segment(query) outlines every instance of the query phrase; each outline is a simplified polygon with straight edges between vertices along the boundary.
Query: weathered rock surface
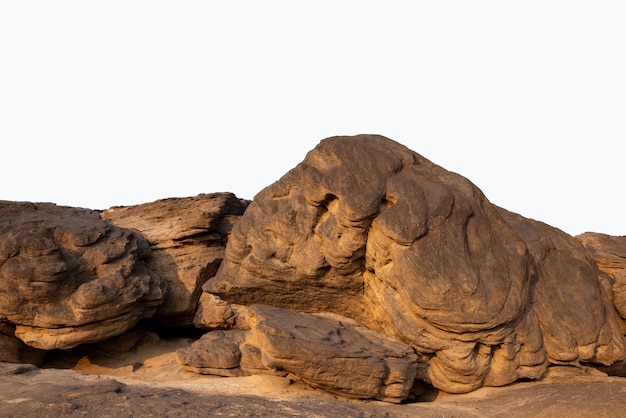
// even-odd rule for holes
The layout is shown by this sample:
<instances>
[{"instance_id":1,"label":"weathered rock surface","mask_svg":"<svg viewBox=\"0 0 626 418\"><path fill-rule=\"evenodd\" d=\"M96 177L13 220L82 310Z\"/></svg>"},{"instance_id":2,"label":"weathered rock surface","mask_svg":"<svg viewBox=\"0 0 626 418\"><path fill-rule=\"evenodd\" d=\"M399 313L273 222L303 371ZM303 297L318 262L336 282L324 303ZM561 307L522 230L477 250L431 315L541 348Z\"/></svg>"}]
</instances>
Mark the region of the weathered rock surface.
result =
<instances>
[{"instance_id":1,"label":"weathered rock surface","mask_svg":"<svg viewBox=\"0 0 626 418\"><path fill-rule=\"evenodd\" d=\"M242 330L230 330L226 331L214 331L206 334L192 344L189 348L177 350L178 361L185 369L202 374L221 376L242 376L247 374L241 367L242 353L239 347L245 342L246 331Z\"/></svg>"},{"instance_id":2,"label":"weathered rock surface","mask_svg":"<svg viewBox=\"0 0 626 418\"><path fill-rule=\"evenodd\" d=\"M258 194L250 206L229 192L170 199L129 207L118 207L102 212L44 204L0 202L0 361L41 364L46 350L63 349L48 354L47 365L160 381L210 375L241 379L272 375L348 397L401 403L416 398L429 384L448 393L464 393L486 386L505 386L521 378L550 380L558 370L577 376L598 369L626 377L626 238L588 233L575 238L545 224L494 207L473 183L436 165L402 145L378 135L327 138L284 177ZM116 396L132 389L108 379L99 390L70 392L58 411L80 411L82 396L113 400L128 408L131 402ZM156 332L179 333L191 326L210 331L191 344L190 335L161 340ZM26 367L7 371L13 379L34 378L42 371ZM0 413L9 406L31 402L33 397L13 399L0 396ZM166 328L129 331L141 318L156 318L141 326ZM33 410L44 411L54 403L47 398ZM131 362L119 368L116 360L123 357ZM263 399L255 404L272 410ZM393 416L402 416L403 410L393 410ZM247 410L235 407L224 412Z\"/></svg>"},{"instance_id":3,"label":"weathered rock surface","mask_svg":"<svg viewBox=\"0 0 626 418\"><path fill-rule=\"evenodd\" d=\"M200 376L196 383L171 381L166 384L141 381L119 377L115 379L90 375L72 370L39 369L30 365L0 363L0 415L7 418L77 417L95 418L118 417L234 417L290 417L301 416L322 418L331 417L438 417L595 417L622 417L626 406L626 379L596 376L573 376L549 378L539 383L519 383L500 388L483 388L468 394L450 395L434 390L428 391L415 402L400 405L373 401L353 400L313 391L297 383L289 384L271 376L257 376L207 380Z\"/></svg>"},{"instance_id":4,"label":"weathered rock surface","mask_svg":"<svg viewBox=\"0 0 626 418\"><path fill-rule=\"evenodd\" d=\"M187 349L178 350L178 361L188 370L199 373L223 376L241 376L265 371L284 376L289 374L314 387L349 397L364 399L377 399L392 402L401 402L407 398L412 387L417 369L417 356L411 347L392 337L375 332L347 318L338 315L298 313L266 305L252 305L249 311L251 331L235 330L209 332Z\"/></svg>"},{"instance_id":5,"label":"weathered rock surface","mask_svg":"<svg viewBox=\"0 0 626 418\"><path fill-rule=\"evenodd\" d=\"M607 292L609 298L615 309L614 313L617 318L620 325L622 334L626 334L626 237L622 236L612 236L599 233L588 232L577 236L577 237L584 246L590 256L595 262L599 270L598 280ZM606 366L598 367L609 374L626 377L626 359L622 361Z\"/></svg>"},{"instance_id":6,"label":"weathered rock surface","mask_svg":"<svg viewBox=\"0 0 626 418\"><path fill-rule=\"evenodd\" d=\"M115 207L101 213L101 217L120 227L136 230L150 242L151 253L147 258L147 267L168 282L169 289L164 302L158 309L156 319L169 326L191 325L197 308L202 286L208 279L214 275L222 261L225 245L233 225L244 212L247 202L241 200L231 193L214 193L185 198L170 198L140 205L124 207Z\"/></svg>"},{"instance_id":7,"label":"weathered rock surface","mask_svg":"<svg viewBox=\"0 0 626 418\"><path fill-rule=\"evenodd\" d=\"M120 334L134 326L140 319L152 316L163 299L167 284L147 268L142 260L150 253L149 245L141 236L131 231L116 227L100 219L98 212L84 209L63 207L45 203L22 203L1 201L0 206L0 323L15 325L14 335L28 345L42 349L68 348Z\"/></svg>"},{"instance_id":8,"label":"weathered rock surface","mask_svg":"<svg viewBox=\"0 0 626 418\"><path fill-rule=\"evenodd\" d=\"M298 311L333 312L350 317L376 331L397 336L416 350L422 365L416 377L448 392L466 392L485 386L502 386L521 378L537 379L545 375L548 364L613 363L625 357L624 342L608 299L597 281L597 270L577 241L554 228L511 215L490 203L478 188L465 178L441 168L398 143L377 135L327 138L306 156L305 160L277 182L260 192L232 231L223 262L215 277L205 284L204 290L234 304L261 303Z\"/></svg>"},{"instance_id":9,"label":"weathered rock surface","mask_svg":"<svg viewBox=\"0 0 626 418\"><path fill-rule=\"evenodd\" d=\"M232 305L216 296L208 293L202 293L198 302L198 306L193 321L194 326L201 329L224 329L239 328L236 324L238 316Z\"/></svg>"},{"instance_id":10,"label":"weathered rock surface","mask_svg":"<svg viewBox=\"0 0 626 418\"><path fill-rule=\"evenodd\" d=\"M292 312L282 309L265 305L252 305L250 319L252 330L248 341L259 348L264 366L271 370L290 373L312 386L347 396L365 399L370 398L393 402L400 402L407 398L415 377L417 368L417 356L412 348L398 340L370 330L347 318L336 315L326 316Z\"/></svg>"},{"instance_id":11,"label":"weathered rock surface","mask_svg":"<svg viewBox=\"0 0 626 418\"><path fill-rule=\"evenodd\" d=\"M545 350L550 364L576 364L580 362L589 362L601 365L610 365L624 358L624 338L613 313L613 308L608 294L598 279L598 270L585 249L577 239L557 229L543 223L527 219L502 209L501 212L507 221L525 241L534 259L538 274L532 294L532 305L539 321Z\"/></svg>"},{"instance_id":12,"label":"weathered rock surface","mask_svg":"<svg viewBox=\"0 0 626 418\"><path fill-rule=\"evenodd\" d=\"M600 282L605 286L613 304L621 319L622 330L626 334L626 237L622 236L610 236L605 234L588 232L577 237L585 247L590 256L596 263L600 271Z\"/></svg>"}]
</instances>

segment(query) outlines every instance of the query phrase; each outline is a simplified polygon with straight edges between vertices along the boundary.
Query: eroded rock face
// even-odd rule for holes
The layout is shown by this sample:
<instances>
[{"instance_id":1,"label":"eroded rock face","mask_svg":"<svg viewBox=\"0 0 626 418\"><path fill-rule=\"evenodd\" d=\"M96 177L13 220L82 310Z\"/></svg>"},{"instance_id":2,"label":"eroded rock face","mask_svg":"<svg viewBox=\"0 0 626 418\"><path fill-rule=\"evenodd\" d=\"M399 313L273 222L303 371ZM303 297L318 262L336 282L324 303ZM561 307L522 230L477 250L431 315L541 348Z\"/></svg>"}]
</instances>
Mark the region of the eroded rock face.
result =
<instances>
[{"instance_id":1,"label":"eroded rock face","mask_svg":"<svg viewBox=\"0 0 626 418\"><path fill-rule=\"evenodd\" d=\"M612 302L621 319L622 330L626 335L626 237L622 236L610 236L605 234L588 232L577 236L586 249L590 256L596 263L600 271L599 280L606 288Z\"/></svg>"},{"instance_id":2,"label":"eroded rock face","mask_svg":"<svg viewBox=\"0 0 626 418\"><path fill-rule=\"evenodd\" d=\"M293 170L257 195L232 232L221 267L215 277L205 284L204 290L232 303L245 304L261 303L299 311L332 312L347 316L379 332L399 337L417 351L421 365L416 377L448 392L466 392L484 385L501 386L522 378L539 378L545 374L548 364L611 363L624 357L623 339L614 319L608 312L608 300L597 282L595 268L576 241L555 229L511 216L490 203L470 181L438 166L400 144L380 136L364 135L355 137L326 138Z\"/></svg>"},{"instance_id":3,"label":"eroded rock face","mask_svg":"<svg viewBox=\"0 0 626 418\"><path fill-rule=\"evenodd\" d=\"M411 347L387 335L380 334L338 315L324 316L293 312L264 305L252 305L251 310L251 327L254 340L252 344L258 346L262 356L263 364L270 370L282 371L294 374L309 385L347 396L359 398L370 398L393 402L400 402L406 399L413 384L417 368L417 356Z\"/></svg>"},{"instance_id":4,"label":"eroded rock face","mask_svg":"<svg viewBox=\"0 0 626 418\"><path fill-rule=\"evenodd\" d=\"M156 318L167 326L191 325L197 308L202 286L217 270L222 260L227 239L233 225L244 212L247 202L241 200L231 193L213 193L184 198L172 198L139 205L124 207L115 207L103 212L100 216L118 226L136 230L150 242L151 252L146 261L148 269L156 273L168 282L169 289L164 302L157 311Z\"/></svg>"},{"instance_id":5,"label":"eroded rock face","mask_svg":"<svg viewBox=\"0 0 626 418\"><path fill-rule=\"evenodd\" d=\"M531 298L533 309L539 321L543 343L550 364L577 364L582 361L604 365L609 365L624 358L624 338L613 313L613 308L608 294L598 279L598 270L585 249L577 239L549 225L522 217L500 208L501 214L526 242L537 267L537 278Z\"/></svg>"},{"instance_id":6,"label":"eroded rock face","mask_svg":"<svg viewBox=\"0 0 626 418\"><path fill-rule=\"evenodd\" d=\"M187 349L178 350L178 360L184 368L198 373L225 376L236 376L259 373L290 374L312 386L345 396L363 399L376 399L392 402L400 402L406 399L412 387L417 370L417 356L411 347L392 337L375 332L345 317L339 315L298 313L266 305L255 304L250 307L250 330L211 331Z\"/></svg>"},{"instance_id":7,"label":"eroded rock face","mask_svg":"<svg viewBox=\"0 0 626 418\"><path fill-rule=\"evenodd\" d=\"M97 212L85 209L62 207L45 203L22 203L1 201L0 206L0 322L15 325L15 336L30 346L42 349L68 348L120 334L132 327L141 319L152 316L164 297L168 285L155 274L148 270L142 260L150 251L147 241L134 232L113 226L108 222L101 220Z\"/></svg>"},{"instance_id":8,"label":"eroded rock face","mask_svg":"<svg viewBox=\"0 0 626 418\"><path fill-rule=\"evenodd\" d=\"M400 402L407 398L416 378L448 392L466 392L484 386L502 386L521 378L537 379L545 376L550 365L584 369L587 362L613 372L626 370L623 332L626 328L626 238L586 233L576 239L548 225L521 217L491 204L471 182L438 166L400 144L378 135L328 138L306 156L304 161L248 204L228 192L164 200L101 212L43 204L0 202L0 361L39 363L45 350L83 345L80 349L134 349L132 333L99 342L127 331L141 319L155 316L157 322L168 327L193 326L211 331L176 355L184 369L203 374L235 376L263 373L294 376L312 386L350 397Z\"/></svg>"}]
</instances>

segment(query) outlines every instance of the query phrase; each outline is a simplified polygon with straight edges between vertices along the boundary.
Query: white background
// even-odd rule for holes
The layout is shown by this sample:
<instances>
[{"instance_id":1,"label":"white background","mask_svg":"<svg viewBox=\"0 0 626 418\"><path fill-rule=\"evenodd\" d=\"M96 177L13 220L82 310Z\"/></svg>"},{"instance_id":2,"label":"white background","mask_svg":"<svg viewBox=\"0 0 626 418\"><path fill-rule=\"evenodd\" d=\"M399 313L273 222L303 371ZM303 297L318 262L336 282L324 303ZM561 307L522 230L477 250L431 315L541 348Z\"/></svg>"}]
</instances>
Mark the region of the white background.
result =
<instances>
[{"instance_id":1,"label":"white background","mask_svg":"<svg viewBox=\"0 0 626 418\"><path fill-rule=\"evenodd\" d=\"M97 209L148 202L162 198L228 191L248 200L300 162L322 138L341 134L378 133L394 139L436 163L471 179L495 204L575 234L588 230L626 236L624 209L624 141L626 137L626 2L622 1L241 1L0 1L0 200L48 201Z\"/></svg>"}]
</instances>

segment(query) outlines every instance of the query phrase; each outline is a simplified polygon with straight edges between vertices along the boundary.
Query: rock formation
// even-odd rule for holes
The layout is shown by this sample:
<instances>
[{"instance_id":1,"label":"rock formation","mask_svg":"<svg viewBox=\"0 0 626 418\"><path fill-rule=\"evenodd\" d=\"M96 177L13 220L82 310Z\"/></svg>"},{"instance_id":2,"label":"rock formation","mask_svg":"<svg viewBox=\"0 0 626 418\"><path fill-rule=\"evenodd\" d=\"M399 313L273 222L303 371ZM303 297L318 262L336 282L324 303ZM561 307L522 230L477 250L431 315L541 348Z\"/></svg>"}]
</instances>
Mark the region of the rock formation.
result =
<instances>
[{"instance_id":1,"label":"rock formation","mask_svg":"<svg viewBox=\"0 0 626 418\"><path fill-rule=\"evenodd\" d=\"M597 265L600 271L600 282L605 288L619 316L623 333L626 334L626 236L618 237L610 236L605 234L588 232L577 237L582 243L591 257Z\"/></svg>"},{"instance_id":2,"label":"rock formation","mask_svg":"<svg viewBox=\"0 0 626 418\"><path fill-rule=\"evenodd\" d=\"M82 344L102 340L130 329L142 318L151 317L162 302L167 286L160 277L146 268L143 259L151 252L147 242L141 235L114 226L102 220L97 212L85 209L62 207L51 204L0 202L0 322L14 327L14 335L28 345L40 349L70 348Z\"/></svg>"},{"instance_id":3,"label":"rock formation","mask_svg":"<svg viewBox=\"0 0 626 418\"><path fill-rule=\"evenodd\" d=\"M192 325L204 283L215 274L222 260L227 239L234 223L244 212L248 202L240 200L231 193L213 193L187 198L171 198L140 205L124 207L115 207L103 212L101 217L120 227L135 230L148 240L151 250L146 260L148 268L167 281L169 288L163 304L159 307L156 316L157 320L168 326Z\"/></svg>"},{"instance_id":4,"label":"rock formation","mask_svg":"<svg viewBox=\"0 0 626 418\"><path fill-rule=\"evenodd\" d=\"M580 241L561 231L543 223L535 221L501 210L502 214L507 221L525 241L534 259L537 271L537 278L532 297L533 309L538 317L545 350L550 364L576 364L586 362L607 365L624 358L624 339L618 323L615 319L613 307L609 295L598 280L599 271Z\"/></svg>"},{"instance_id":5,"label":"rock formation","mask_svg":"<svg viewBox=\"0 0 626 418\"><path fill-rule=\"evenodd\" d=\"M249 315L250 331L234 330L209 332L187 349L178 351L179 362L186 368L199 373L226 376L236 376L259 373L290 374L314 387L351 397L363 399L371 398L392 402L400 402L407 398L412 387L417 370L417 356L411 347L388 335L377 333L349 319L338 315L298 313L266 305L251 305Z\"/></svg>"},{"instance_id":6,"label":"rock formation","mask_svg":"<svg viewBox=\"0 0 626 418\"><path fill-rule=\"evenodd\" d=\"M186 371L221 376L268 374L288 377L345 397L402 402L428 385L452 393L468 392L484 386L503 386L520 379L541 379L557 366L583 370L590 365L612 373L626 373L626 238L588 233L575 238L546 224L523 217L493 205L475 185L388 138L374 135L326 138L291 171L259 193L251 204L228 192L168 199L130 207L116 207L102 212L38 203L0 202L0 361L40 363L44 350L119 346L120 341L133 340L124 333L148 317L165 329L187 329L192 326L204 334L190 346L177 351L178 362Z\"/></svg>"},{"instance_id":7,"label":"rock formation","mask_svg":"<svg viewBox=\"0 0 626 418\"><path fill-rule=\"evenodd\" d=\"M549 226L514 216L491 204L473 183L438 166L400 144L379 136L327 138L308 154L302 163L259 194L233 229L224 260L216 276L203 289L227 301L242 304L261 303L299 311L320 312L329 311L352 318L378 332L396 336L415 349L422 365L417 377L447 392L466 392L484 385L501 386L522 378L537 379L544 375L549 364L577 364L584 362L610 364L624 358L624 343L607 297L597 280L597 270L577 240Z\"/></svg>"}]
</instances>

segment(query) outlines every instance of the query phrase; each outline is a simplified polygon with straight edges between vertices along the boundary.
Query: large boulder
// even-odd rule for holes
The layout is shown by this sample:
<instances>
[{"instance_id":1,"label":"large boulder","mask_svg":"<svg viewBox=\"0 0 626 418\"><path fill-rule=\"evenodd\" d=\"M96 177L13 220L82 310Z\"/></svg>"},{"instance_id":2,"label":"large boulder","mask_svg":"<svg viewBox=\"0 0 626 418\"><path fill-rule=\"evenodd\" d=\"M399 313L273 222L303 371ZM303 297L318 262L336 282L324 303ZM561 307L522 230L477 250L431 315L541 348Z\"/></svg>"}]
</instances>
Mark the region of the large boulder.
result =
<instances>
[{"instance_id":1,"label":"large boulder","mask_svg":"<svg viewBox=\"0 0 626 418\"><path fill-rule=\"evenodd\" d=\"M411 347L392 337L375 332L339 315L329 315L298 313L264 305L252 305L250 311L250 318L252 333L251 344L259 348L264 366L271 370L290 373L312 386L355 398L370 398L393 402L400 402L406 399L413 384L417 369L417 356Z\"/></svg>"},{"instance_id":2,"label":"large boulder","mask_svg":"<svg viewBox=\"0 0 626 418\"><path fill-rule=\"evenodd\" d=\"M79 208L62 207L47 203L22 203L1 201L0 206L0 323L9 324L15 336L28 345L40 349L64 349L118 335L133 327L140 319L152 316L163 300L168 285L160 277L147 269L143 260L151 252L147 241L135 232L116 227L101 219L98 212Z\"/></svg>"},{"instance_id":3,"label":"large boulder","mask_svg":"<svg viewBox=\"0 0 626 418\"><path fill-rule=\"evenodd\" d=\"M363 135L354 137L333 137L322 141L298 166L257 195L233 230L221 266L215 277L204 284L204 290L230 303L249 305L259 303L300 311L337 313L351 318L378 332L396 336L415 349L421 362L416 377L448 392L466 392L484 385L501 386L522 378L541 378L550 363L579 365L582 361L609 364L624 357L623 338L609 308L607 296L597 282L596 268L575 239L556 230L510 214L491 204L478 188L460 175L447 171L394 141L381 136Z\"/></svg>"},{"instance_id":4,"label":"large boulder","mask_svg":"<svg viewBox=\"0 0 626 418\"><path fill-rule=\"evenodd\" d=\"M215 274L222 260L226 243L233 225L243 213L248 202L240 200L232 193L200 194L194 197L164 199L145 204L123 207L114 207L101 213L101 217L120 227L132 229L138 232L150 242L151 253L146 258L147 268L168 282L169 289L164 302L158 309L155 318L166 326L187 326L191 325L198 306L203 284Z\"/></svg>"},{"instance_id":5,"label":"large boulder","mask_svg":"<svg viewBox=\"0 0 626 418\"><path fill-rule=\"evenodd\" d=\"M375 332L345 317L331 314L316 314L298 313L266 305L257 304L250 307L250 330L211 331L187 348L178 350L178 361L184 368L198 373L225 376L236 376L260 373L274 373L280 375L290 375L314 387L349 397L364 399L376 399L397 403L406 399L412 387L417 371L417 356L412 348L393 337Z\"/></svg>"}]
</instances>

